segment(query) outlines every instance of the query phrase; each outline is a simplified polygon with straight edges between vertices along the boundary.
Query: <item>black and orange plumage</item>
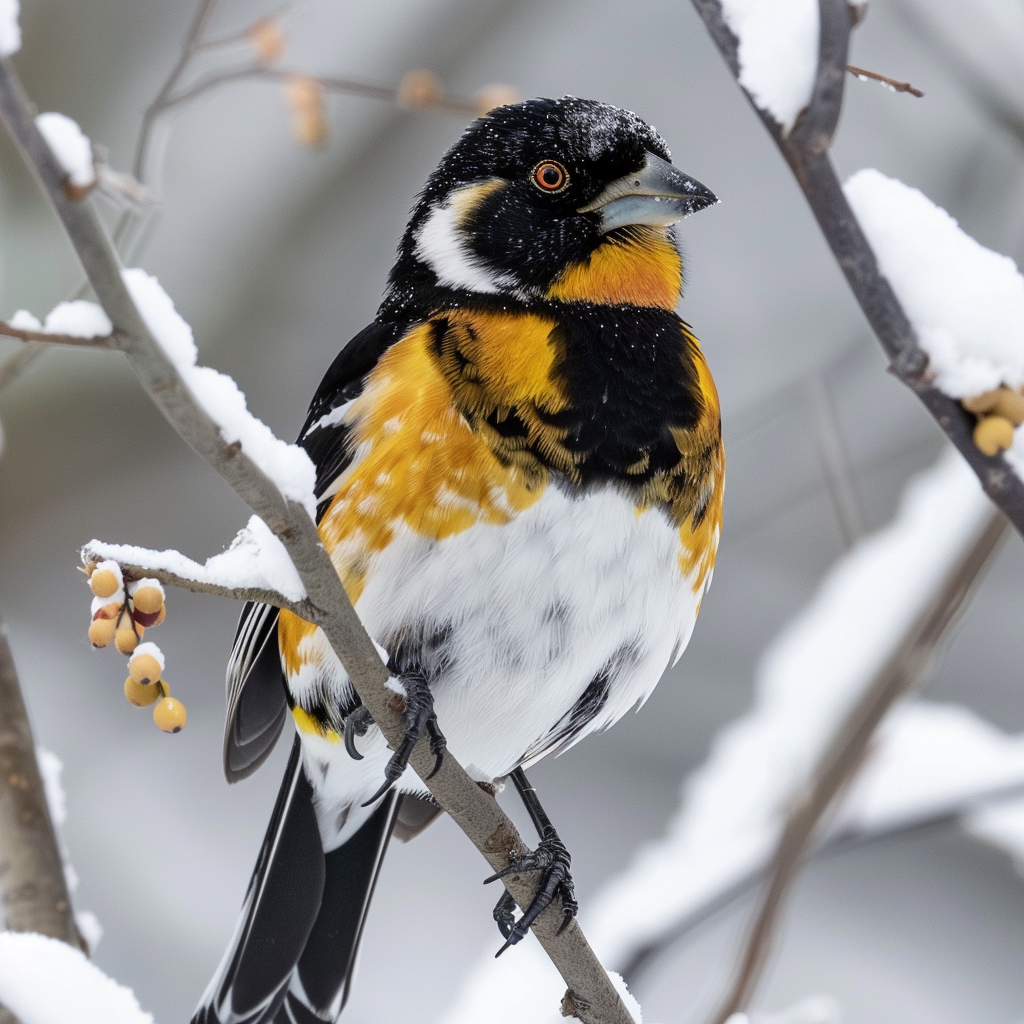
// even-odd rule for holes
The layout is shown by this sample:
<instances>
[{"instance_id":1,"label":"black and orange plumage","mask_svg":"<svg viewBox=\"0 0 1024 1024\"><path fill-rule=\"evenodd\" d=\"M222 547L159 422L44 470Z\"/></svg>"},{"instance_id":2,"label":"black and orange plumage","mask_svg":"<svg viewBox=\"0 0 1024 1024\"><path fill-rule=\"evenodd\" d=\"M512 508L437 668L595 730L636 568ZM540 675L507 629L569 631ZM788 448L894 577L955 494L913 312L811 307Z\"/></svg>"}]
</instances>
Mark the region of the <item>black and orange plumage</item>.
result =
<instances>
[{"instance_id":1,"label":"black and orange plumage","mask_svg":"<svg viewBox=\"0 0 1024 1024\"><path fill-rule=\"evenodd\" d=\"M440 758L447 747L480 782L499 783L541 757L609 725L645 697L687 642L714 564L720 529L724 465L717 394L699 344L676 312L683 267L671 225L716 200L705 187L673 168L663 139L634 114L591 101L568 98L502 106L471 125L429 179L410 218L377 320L342 350L317 390L299 440L318 468L319 533L365 626L384 651L408 707L409 746L424 736ZM234 941L196 1014L195 1024L334 1021L347 998L353 959L379 861L393 828L410 836L436 813L401 753L390 752L362 708L340 664L319 629L289 613L250 605L241 620L228 672L229 704L224 763L231 780L261 764L291 711L299 735ZM538 864L572 911L567 855L538 807L531 808L543 834ZM533 909L516 925L504 904L497 915L511 943L523 934Z\"/></svg>"}]
</instances>

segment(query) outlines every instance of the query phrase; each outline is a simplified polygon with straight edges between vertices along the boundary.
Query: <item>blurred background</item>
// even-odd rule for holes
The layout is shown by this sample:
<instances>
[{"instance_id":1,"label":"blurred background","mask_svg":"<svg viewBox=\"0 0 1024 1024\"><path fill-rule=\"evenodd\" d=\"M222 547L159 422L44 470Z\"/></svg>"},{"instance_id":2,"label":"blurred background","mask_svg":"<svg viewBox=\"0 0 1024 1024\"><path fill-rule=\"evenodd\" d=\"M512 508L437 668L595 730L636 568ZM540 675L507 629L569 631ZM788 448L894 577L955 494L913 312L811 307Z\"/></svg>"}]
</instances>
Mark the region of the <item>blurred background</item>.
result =
<instances>
[{"instance_id":1,"label":"blurred background","mask_svg":"<svg viewBox=\"0 0 1024 1024\"><path fill-rule=\"evenodd\" d=\"M701 339L721 394L728 459L726 522L715 580L688 652L640 713L530 773L571 852L580 903L664 825L685 774L703 760L715 730L748 707L757 658L859 531L875 530L891 517L907 477L936 460L944 440L913 397L894 381L788 171L686 0L380 0L376 4L302 0L286 15L286 68L394 83L412 66L432 69L459 95L504 81L524 95L587 95L636 110L664 134L680 167L714 189L723 203L681 225L688 280L681 312ZM0 394L0 599L39 741L63 759L70 810L64 836L81 879L75 904L96 911L106 931L95 959L164 1024L186 1021L229 939L272 804L288 743L256 777L229 789L220 770L224 667L238 610L228 602L174 592L157 639L168 658L168 679L190 710L187 730L169 738L122 698L123 664L113 651L93 652L86 638L89 594L76 568L78 547L92 538L179 549L198 559L224 548L248 516L240 501L162 422L119 355L51 350ZM137 262L159 278L195 331L202 360L235 376L254 411L284 437L294 437L316 383L340 346L372 318L415 192L465 123L457 116L346 96L330 98L328 145L315 151L293 143L280 86L239 82L178 111L158 150L160 209ZM835 995L849 1024L1024 1021L1024 884L1008 858L945 825L815 861L802 876L759 1005L777 1009L812 991ZM869 165L922 189L985 246L1024 258L1024 9L1019 0L875 0L853 39L852 62L923 88L923 100L850 79L835 156L842 176ZM394 845L383 868L347 1022L436 1021L475 956L499 944L482 859L445 819L410 846ZM67 112L120 169L129 169L141 115L178 55L193 5L152 0L22 0L23 48L14 61L39 109ZM1024 547L1015 535L1003 547L928 687L932 699L961 702L1005 730L1024 731ZM74 257L7 138L0 138L0 317L24 306L41 316L81 283ZM750 903L741 903L659 959L637 987L647 1020L698 1022L722 989ZM269 11L254 0L222 0L211 31L229 34ZM839 459L854 499L841 510L827 482Z\"/></svg>"}]
</instances>

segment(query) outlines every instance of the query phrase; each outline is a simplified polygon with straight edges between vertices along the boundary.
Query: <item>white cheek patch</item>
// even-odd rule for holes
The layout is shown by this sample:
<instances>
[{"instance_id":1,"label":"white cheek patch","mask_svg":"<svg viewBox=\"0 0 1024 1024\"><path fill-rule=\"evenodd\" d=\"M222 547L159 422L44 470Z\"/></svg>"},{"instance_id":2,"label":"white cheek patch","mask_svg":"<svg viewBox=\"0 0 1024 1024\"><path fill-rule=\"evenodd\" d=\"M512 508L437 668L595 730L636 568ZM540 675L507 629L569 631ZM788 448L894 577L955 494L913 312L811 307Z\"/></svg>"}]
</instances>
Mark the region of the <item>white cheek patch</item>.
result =
<instances>
[{"instance_id":1,"label":"white cheek patch","mask_svg":"<svg viewBox=\"0 0 1024 1024\"><path fill-rule=\"evenodd\" d=\"M417 234L415 255L433 269L441 285L484 293L497 293L510 290L515 282L506 275L496 273L485 266L468 246L468 239L463 225L467 215L480 199L496 187L492 180L459 188L442 204L433 209Z\"/></svg>"}]
</instances>

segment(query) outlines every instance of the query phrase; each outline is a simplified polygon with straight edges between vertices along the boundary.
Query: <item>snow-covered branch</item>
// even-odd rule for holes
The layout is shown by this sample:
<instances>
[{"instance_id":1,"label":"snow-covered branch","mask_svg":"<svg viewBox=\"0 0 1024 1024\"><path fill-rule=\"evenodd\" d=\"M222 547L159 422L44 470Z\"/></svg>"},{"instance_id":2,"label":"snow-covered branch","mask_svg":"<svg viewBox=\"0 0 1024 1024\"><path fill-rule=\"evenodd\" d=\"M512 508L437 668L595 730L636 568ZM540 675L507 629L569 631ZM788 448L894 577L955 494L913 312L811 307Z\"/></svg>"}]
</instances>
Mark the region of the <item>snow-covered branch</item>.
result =
<instances>
[{"instance_id":1,"label":"snow-covered branch","mask_svg":"<svg viewBox=\"0 0 1024 1024\"><path fill-rule=\"evenodd\" d=\"M1024 535L1024 481L1013 463L1001 454L985 455L974 441L975 419L958 401L961 396L944 390L920 341L922 326L908 307L905 289L880 269L878 259L837 177L828 153L839 117L845 79L851 16L847 0L798 0L782 5L745 3L741 0L692 0L735 77L788 162L858 302L890 360L891 371L916 394L974 471L987 494ZM959 301L953 324L941 324L948 338L963 340L964 335L955 328L967 322L973 327L990 319L985 297L958 287ZM920 266L918 276L932 268Z\"/></svg>"},{"instance_id":2,"label":"snow-covered branch","mask_svg":"<svg viewBox=\"0 0 1024 1024\"><path fill-rule=\"evenodd\" d=\"M124 271L89 201L70 201L63 184L67 174L45 142L33 118L31 105L9 61L0 60L0 116L41 182L70 239L123 351L152 400L191 447L223 476L285 548L308 598L308 619L321 627L344 666L358 695L392 748L397 748L405 734L402 700L385 685L390 676L372 641L363 628L319 539L313 517L312 478L304 452L280 441L245 409L244 397L231 379L195 365L195 348L190 331L156 281L141 272ZM448 753L435 774L433 755L420 743L409 761L429 789L496 871L527 850L512 822ZM532 929L569 988L582 1019L599 1024L632 1024L633 1019L575 921L560 933L562 906L553 905L539 917ZM527 908L536 892L536 879L512 874L502 881L518 904Z\"/></svg>"}]
</instances>

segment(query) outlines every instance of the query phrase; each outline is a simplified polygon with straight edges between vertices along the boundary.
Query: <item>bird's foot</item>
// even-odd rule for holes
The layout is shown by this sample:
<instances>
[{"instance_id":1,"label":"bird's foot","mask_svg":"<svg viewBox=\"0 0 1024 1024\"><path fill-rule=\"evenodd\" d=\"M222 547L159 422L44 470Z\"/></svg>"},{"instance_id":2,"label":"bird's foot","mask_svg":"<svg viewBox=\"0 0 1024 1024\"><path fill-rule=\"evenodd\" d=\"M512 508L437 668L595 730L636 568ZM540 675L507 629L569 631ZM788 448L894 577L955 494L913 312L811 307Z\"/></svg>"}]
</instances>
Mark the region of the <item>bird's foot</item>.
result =
<instances>
[{"instance_id":1,"label":"bird's foot","mask_svg":"<svg viewBox=\"0 0 1024 1024\"><path fill-rule=\"evenodd\" d=\"M517 943L526 935L533 922L552 902L556 895L560 896L563 909L563 919L559 929L560 934L575 917L578 910L570 868L571 857L554 828L549 825L544 830L536 850L512 861L508 867L484 880L486 884L510 875L534 871L542 871L540 888L529 906L517 923L514 917L515 902L506 891L494 907L493 916L506 942L495 956L500 956L508 947Z\"/></svg>"},{"instance_id":2,"label":"bird's foot","mask_svg":"<svg viewBox=\"0 0 1024 1024\"><path fill-rule=\"evenodd\" d=\"M409 758L420 739L429 735L430 749L435 758L435 765L428 779L440 769L446 747L446 741L438 725L430 689L425 679L420 674L410 674L400 678L405 690L405 738L390 758L385 769L385 781L377 792L361 806L369 806L386 793L405 771Z\"/></svg>"}]
</instances>

